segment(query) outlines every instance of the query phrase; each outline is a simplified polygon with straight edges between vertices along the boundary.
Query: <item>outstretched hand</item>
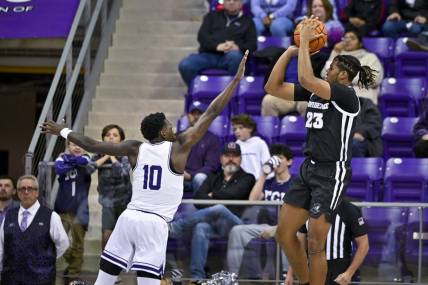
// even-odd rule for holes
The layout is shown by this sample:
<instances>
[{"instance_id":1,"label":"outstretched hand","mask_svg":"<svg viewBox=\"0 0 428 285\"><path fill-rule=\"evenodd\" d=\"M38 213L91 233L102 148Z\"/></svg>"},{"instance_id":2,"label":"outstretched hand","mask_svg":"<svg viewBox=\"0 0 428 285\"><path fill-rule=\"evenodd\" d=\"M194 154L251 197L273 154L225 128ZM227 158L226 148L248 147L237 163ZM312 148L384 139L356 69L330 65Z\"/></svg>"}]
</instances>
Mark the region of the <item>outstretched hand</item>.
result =
<instances>
[{"instance_id":1,"label":"outstretched hand","mask_svg":"<svg viewBox=\"0 0 428 285\"><path fill-rule=\"evenodd\" d=\"M305 42L309 43L311 41L319 38L323 36L322 34L317 33L316 29L318 25L318 18L311 14L310 18L305 17L303 21L302 22L302 27L300 33L300 38L301 42Z\"/></svg>"},{"instance_id":2,"label":"outstretched hand","mask_svg":"<svg viewBox=\"0 0 428 285\"><path fill-rule=\"evenodd\" d=\"M48 121L43 123L40 127L42 129L42 133L49 134L51 134L59 136L62 129L66 127L65 125L61 125L51 120Z\"/></svg>"},{"instance_id":3,"label":"outstretched hand","mask_svg":"<svg viewBox=\"0 0 428 285\"><path fill-rule=\"evenodd\" d=\"M235 76L235 77L237 80L241 80L243 77L245 73L245 67L247 59L249 53L249 49L248 51L247 49L241 61L237 72Z\"/></svg>"}]
</instances>

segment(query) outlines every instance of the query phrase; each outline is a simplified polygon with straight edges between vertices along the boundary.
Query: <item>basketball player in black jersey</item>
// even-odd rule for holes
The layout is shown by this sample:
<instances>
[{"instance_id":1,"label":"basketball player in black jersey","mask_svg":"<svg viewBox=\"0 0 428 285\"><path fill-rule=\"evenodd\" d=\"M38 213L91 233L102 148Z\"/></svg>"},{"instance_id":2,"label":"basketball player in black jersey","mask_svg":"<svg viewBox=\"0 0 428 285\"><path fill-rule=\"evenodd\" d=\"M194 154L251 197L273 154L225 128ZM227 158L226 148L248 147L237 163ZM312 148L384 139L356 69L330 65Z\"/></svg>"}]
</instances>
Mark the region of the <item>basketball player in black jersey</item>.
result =
<instances>
[{"instance_id":1,"label":"basketball player in black jersey","mask_svg":"<svg viewBox=\"0 0 428 285\"><path fill-rule=\"evenodd\" d=\"M357 58L347 55L339 55L333 61L328 71L326 81L315 77L311 64L309 50L309 42L321 36L315 33L316 19L312 16L304 20L300 35L300 47L290 46L281 56L274 67L264 88L270 95L293 101L309 101L306 116L307 139L304 153L307 158L301 166L299 178L293 184L284 198L285 203L281 210L277 234L278 241L285 252L301 284L324 285L327 271L327 267L325 251L326 238L330 227L330 217L340 203L351 177L350 161L352 154L352 138L355 118L359 111L359 100L351 85L355 76L359 75L359 83L366 88L372 84L374 79L374 70L367 66L362 66ZM298 55L298 74L299 84L284 82L284 73L292 57ZM296 233L308 218L309 220L308 239L309 267L304 249L297 240Z\"/></svg>"}]
</instances>

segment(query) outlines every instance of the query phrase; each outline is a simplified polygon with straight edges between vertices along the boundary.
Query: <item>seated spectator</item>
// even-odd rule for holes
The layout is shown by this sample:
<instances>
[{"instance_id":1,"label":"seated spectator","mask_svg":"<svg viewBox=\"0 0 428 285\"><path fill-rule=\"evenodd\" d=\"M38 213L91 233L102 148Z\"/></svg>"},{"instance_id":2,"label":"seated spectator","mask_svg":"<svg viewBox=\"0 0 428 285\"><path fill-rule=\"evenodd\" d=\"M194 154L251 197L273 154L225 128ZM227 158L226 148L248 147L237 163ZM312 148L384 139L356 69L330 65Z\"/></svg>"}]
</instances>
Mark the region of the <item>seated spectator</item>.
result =
<instances>
[{"instance_id":1,"label":"seated spectator","mask_svg":"<svg viewBox=\"0 0 428 285\"><path fill-rule=\"evenodd\" d=\"M8 211L14 208L19 207L19 203L15 201L14 202L13 196L14 196L16 192L13 178L7 175L1 175L0 178L0 225L4 218L5 216Z\"/></svg>"},{"instance_id":2,"label":"seated spectator","mask_svg":"<svg viewBox=\"0 0 428 285\"><path fill-rule=\"evenodd\" d=\"M262 101L261 114L264 116L283 116L291 113L296 112L301 116L304 116L307 108L308 102L296 101L291 101L285 100L271 95L266 93Z\"/></svg>"},{"instance_id":3,"label":"seated spectator","mask_svg":"<svg viewBox=\"0 0 428 285\"><path fill-rule=\"evenodd\" d=\"M280 37L284 37L291 34L293 31L294 26L293 23L293 14L296 6L297 0L280 0L276 1L266 0L251 0L251 11L254 16L253 19L257 32L257 35L262 35L267 28L272 36Z\"/></svg>"},{"instance_id":4,"label":"seated spectator","mask_svg":"<svg viewBox=\"0 0 428 285\"><path fill-rule=\"evenodd\" d=\"M99 196L98 200L102 207L102 248L104 248L113 230L120 215L126 208L132 196L132 187L130 177L131 166L127 156L119 157L102 154L96 154L92 159L91 167L93 172L98 168L98 189ZM119 143L125 139L125 134L122 128L114 124L104 126L101 136L104 142L110 142L115 144Z\"/></svg>"},{"instance_id":5,"label":"seated spectator","mask_svg":"<svg viewBox=\"0 0 428 285\"><path fill-rule=\"evenodd\" d=\"M84 246L84 242L85 234L88 228L89 220L89 211L88 200L89 190L91 183L91 169L87 167L91 159L84 152L82 148L67 140L67 153L61 154L55 161L55 170L58 176L59 187L54 209L60 216L64 228L67 233L71 232L72 239L71 246L64 254L64 258L68 265L64 272L65 280L72 276L76 276L80 274L83 262Z\"/></svg>"},{"instance_id":6,"label":"seated spectator","mask_svg":"<svg viewBox=\"0 0 428 285\"><path fill-rule=\"evenodd\" d=\"M244 52L248 49L251 53L257 49L257 39L254 24L250 16L244 15L241 10L242 6L241 0L224 0L224 11L213 11L206 14L198 33L198 41L200 45L199 53L191 54L180 62L179 67L180 74L187 86L189 87L193 79L203 70L213 68L223 69L227 70L230 75L234 75L237 71Z\"/></svg>"},{"instance_id":7,"label":"seated spectator","mask_svg":"<svg viewBox=\"0 0 428 285\"><path fill-rule=\"evenodd\" d=\"M380 112L378 108L371 100L366 98L360 97L360 111L356 118L355 131L353 138L353 147L352 149L353 157L378 157L382 156L383 152L383 143L381 138L382 124L382 120Z\"/></svg>"},{"instance_id":8,"label":"seated spectator","mask_svg":"<svg viewBox=\"0 0 428 285\"><path fill-rule=\"evenodd\" d=\"M10 210L5 217L0 229L0 260L1 284L33 284L48 285L55 284L56 274L56 259L62 256L69 246L69 240L61 222L59 215L46 207L40 204L38 200L39 194L39 186L37 178L31 175L20 176L17 182L17 191L20 202L20 207Z\"/></svg>"},{"instance_id":9,"label":"seated spectator","mask_svg":"<svg viewBox=\"0 0 428 285\"><path fill-rule=\"evenodd\" d=\"M219 138L208 130L203 138L195 145L192 148L187 160L184 175L184 191L191 191L195 193L205 180L208 174L217 170L220 165L218 159L221 147ZM190 106L187 115L190 127L194 125L202 114L206 110L207 106L199 101L194 101Z\"/></svg>"},{"instance_id":10,"label":"seated spectator","mask_svg":"<svg viewBox=\"0 0 428 285\"><path fill-rule=\"evenodd\" d=\"M348 18L348 22L346 25L346 30L355 29L359 31L362 36L366 36L370 32L377 29L375 28L380 20L382 5L382 0L351 0L346 7L345 10L346 17Z\"/></svg>"},{"instance_id":11,"label":"seated spectator","mask_svg":"<svg viewBox=\"0 0 428 285\"><path fill-rule=\"evenodd\" d=\"M169 233L170 237L181 237L191 232L191 258L190 271L192 280L196 283L207 277L204 269L207 259L209 244L209 240L214 237L219 237L223 238L227 237L231 228L236 225L242 223L239 217L241 215L243 208L236 206L230 206L216 205L196 211L189 216L178 219L169 224ZM255 182L254 176L242 170L240 166L241 162L241 150L238 144L232 142L226 143L220 158L222 167L222 171L209 174L207 178L193 197L196 199L221 200L247 200L251 190ZM203 205L195 205L199 208L203 208Z\"/></svg>"},{"instance_id":12,"label":"seated spectator","mask_svg":"<svg viewBox=\"0 0 428 285\"><path fill-rule=\"evenodd\" d=\"M413 133L415 140L416 144L414 146L414 150L416 157L421 158L428 158L428 114L427 110L424 110L420 115L418 120L413 129Z\"/></svg>"},{"instance_id":13,"label":"seated spectator","mask_svg":"<svg viewBox=\"0 0 428 285\"><path fill-rule=\"evenodd\" d=\"M257 180L259 177L261 172L261 168L264 162L268 160L270 156L269 153L269 149L267 143L260 137L256 135L257 131L257 126L255 121L249 115L245 114L241 114L232 118L232 125L235 136L237 139L236 143L240 145L242 152L242 158L241 167L244 171L253 175Z\"/></svg>"},{"instance_id":14,"label":"seated spectator","mask_svg":"<svg viewBox=\"0 0 428 285\"><path fill-rule=\"evenodd\" d=\"M317 18L324 23L328 33L328 46L332 47L336 43L340 41L344 33L344 29L341 23L338 19L337 15L334 15L335 8L334 5L334 0L332 3L328 0L313 0L309 6L308 16L313 15Z\"/></svg>"},{"instance_id":15,"label":"seated spectator","mask_svg":"<svg viewBox=\"0 0 428 285\"><path fill-rule=\"evenodd\" d=\"M345 33L342 41L334 46L334 50L331 52L330 56L321 72L321 76L325 78L328 69L334 58L338 55L351 55L359 59L361 65L366 65L377 71L375 74L374 84L367 89L358 85L359 75L356 76L352 82L352 86L358 96L370 99L377 105L380 91L380 85L383 79L384 75L383 67L378 57L373 53L367 51L363 46L361 34L355 30L350 30Z\"/></svg>"},{"instance_id":16,"label":"seated spectator","mask_svg":"<svg viewBox=\"0 0 428 285\"><path fill-rule=\"evenodd\" d=\"M427 21L428 13L428 1L424 0L394 0L390 1L389 8L389 15L386 20L382 28L384 36L388 37L397 38L401 35L404 34L411 37L415 37L424 30L428 30L428 25Z\"/></svg>"},{"instance_id":17,"label":"seated spectator","mask_svg":"<svg viewBox=\"0 0 428 285\"><path fill-rule=\"evenodd\" d=\"M227 257L229 271L238 274L241 278L260 279L262 272L261 268L260 255L256 252L250 255L251 260L247 259L242 263L244 251L251 240L256 238L265 237L272 228L272 225L276 225L278 215L276 207L262 207L259 213L258 224L242 225L237 225L233 227L229 235ZM291 151L287 146L280 144L270 146L270 152L272 156L267 162L262 173L251 191L249 199L253 201L261 200L270 201L281 201L289 187L291 179L289 168L292 163L293 156ZM274 171L274 176L268 179L268 175ZM244 275L240 274L240 267L244 273Z\"/></svg>"},{"instance_id":18,"label":"seated spectator","mask_svg":"<svg viewBox=\"0 0 428 285\"><path fill-rule=\"evenodd\" d=\"M426 32L422 32L418 35L417 39L407 39L406 42L407 47L412 51L421 51L428 52L428 31L424 31Z\"/></svg>"}]
</instances>

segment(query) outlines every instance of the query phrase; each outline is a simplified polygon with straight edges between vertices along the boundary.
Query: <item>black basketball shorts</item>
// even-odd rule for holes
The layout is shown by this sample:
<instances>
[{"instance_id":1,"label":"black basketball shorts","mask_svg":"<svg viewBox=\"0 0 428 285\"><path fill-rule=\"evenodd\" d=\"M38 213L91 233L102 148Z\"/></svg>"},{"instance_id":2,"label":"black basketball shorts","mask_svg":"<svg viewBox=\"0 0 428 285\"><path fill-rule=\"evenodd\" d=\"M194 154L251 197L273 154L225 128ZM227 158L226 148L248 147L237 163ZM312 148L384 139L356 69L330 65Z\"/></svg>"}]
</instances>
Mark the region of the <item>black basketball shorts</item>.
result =
<instances>
[{"instance_id":1,"label":"black basketball shorts","mask_svg":"<svg viewBox=\"0 0 428 285\"><path fill-rule=\"evenodd\" d=\"M320 163L315 162L308 158L301 164L299 175L293 182L286 194L284 198L284 202L291 205L308 210L311 217L317 218L324 213L328 221L330 221L330 217L345 195L347 186L351 179L352 174L350 165L344 162Z\"/></svg>"}]
</instances>

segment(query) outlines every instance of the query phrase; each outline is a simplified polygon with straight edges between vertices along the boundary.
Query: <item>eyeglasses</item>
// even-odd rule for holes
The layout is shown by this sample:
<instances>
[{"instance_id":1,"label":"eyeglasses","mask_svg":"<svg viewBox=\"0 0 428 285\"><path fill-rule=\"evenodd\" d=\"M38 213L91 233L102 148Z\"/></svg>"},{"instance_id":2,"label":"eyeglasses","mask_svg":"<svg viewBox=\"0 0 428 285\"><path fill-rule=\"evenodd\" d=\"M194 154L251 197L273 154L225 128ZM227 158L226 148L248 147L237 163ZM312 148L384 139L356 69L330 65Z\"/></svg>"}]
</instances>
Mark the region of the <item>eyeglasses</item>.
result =
<instances>
[{"instance_id":1,"label":"eyeglasses","mask_svg":"<svg viewBox=\"0 0 428 285\"><path fill-rule=\"evenodd\" d=\"M37 191L37 189L38 188L29 186L27 187L21 187L17 189L19 193L20 192L28 192Z\"/></svg>"}]
</instances>

